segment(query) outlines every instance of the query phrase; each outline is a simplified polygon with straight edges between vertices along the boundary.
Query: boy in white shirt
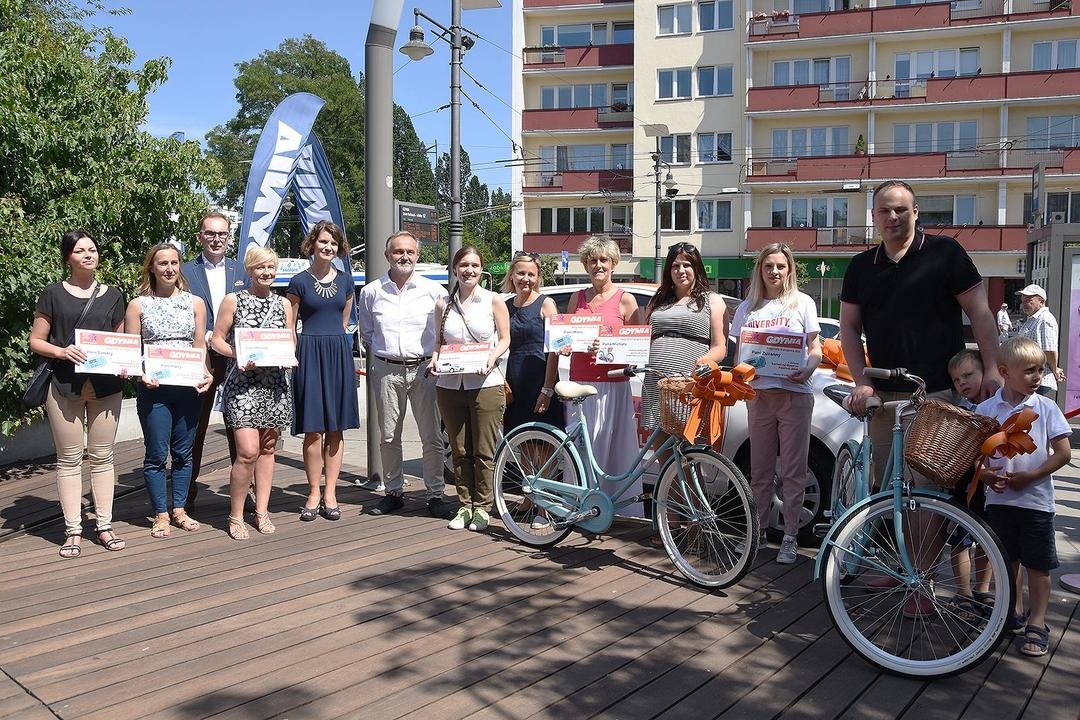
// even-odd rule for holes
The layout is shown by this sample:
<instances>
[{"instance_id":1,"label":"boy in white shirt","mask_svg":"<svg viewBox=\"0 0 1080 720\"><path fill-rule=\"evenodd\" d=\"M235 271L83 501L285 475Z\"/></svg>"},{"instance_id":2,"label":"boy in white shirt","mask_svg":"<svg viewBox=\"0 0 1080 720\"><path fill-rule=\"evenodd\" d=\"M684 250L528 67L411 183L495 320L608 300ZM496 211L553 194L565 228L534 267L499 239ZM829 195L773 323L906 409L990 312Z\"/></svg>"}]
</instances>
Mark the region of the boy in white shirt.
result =
<instances>
[{"instance_id":1,"label":"boy in white shirt","mask_svg":"<svg viewBox=\"0 0 1080 720\"><path fill-rule=\"evenodd\" d=\"M1064 466L1070 458L1071 427L1055 403L1037 393L1046 361L1044 353L1035 341L1017 336L1003 343L998 352L999 369L1005 385L995 395L978 405L976 412L1002 421L1026 407L1038 414L1029 434L1036 447L1033 453L1020 455L995 463L995 467L984 469L980 479L990 490L986 495L987 520L1004 545L1017 578L1020 565L1025 569L1028 580L1029 606L1021 652L1030 656L1046 655L1050 631L1044 622L1050 594L1050 571L1058 566L1053 523L1055 507L1052 473ZM1022 582L1018 581L1014 625L1024 625Z\"/></svg>"}]
</instances>

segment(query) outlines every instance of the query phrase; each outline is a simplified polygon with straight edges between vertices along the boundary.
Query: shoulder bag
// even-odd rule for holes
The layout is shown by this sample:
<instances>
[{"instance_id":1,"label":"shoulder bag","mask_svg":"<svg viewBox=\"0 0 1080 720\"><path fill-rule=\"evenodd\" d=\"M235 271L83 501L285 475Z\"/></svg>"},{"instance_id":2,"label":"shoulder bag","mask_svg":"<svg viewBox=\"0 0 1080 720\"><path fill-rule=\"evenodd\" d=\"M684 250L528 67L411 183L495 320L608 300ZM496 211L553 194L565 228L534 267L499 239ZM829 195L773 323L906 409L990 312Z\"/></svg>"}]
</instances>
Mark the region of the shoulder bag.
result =
<instances>
[{"instance_id":1,"label":"shoulder bag","mask_svg":"<svg viewBox=\"0 0 1080 720\"><path fill-rule=\"evenodd\" d=\"M45 359L40 362L32 376L21 399L23 405L27 410L42 406L45 402L48 392L49 385L53 376L55 359ZM70 345L74 341L76 328L83 321L100 290L100 282L95 288L74 325L70 336L66 345Z\"/></svg>"}]
</instances>

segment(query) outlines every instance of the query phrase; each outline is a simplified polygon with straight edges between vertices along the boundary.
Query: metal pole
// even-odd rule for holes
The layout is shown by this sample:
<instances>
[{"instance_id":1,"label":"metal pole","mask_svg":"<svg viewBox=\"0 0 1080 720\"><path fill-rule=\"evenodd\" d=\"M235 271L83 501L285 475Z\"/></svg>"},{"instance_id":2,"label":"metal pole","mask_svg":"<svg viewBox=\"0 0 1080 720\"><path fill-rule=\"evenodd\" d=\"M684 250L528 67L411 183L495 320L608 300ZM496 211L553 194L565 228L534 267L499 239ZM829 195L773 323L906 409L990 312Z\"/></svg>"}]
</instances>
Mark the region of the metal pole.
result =
<instances>
[{"instance_id":1,"label":"metal pole","mask_svg":"<svg viewBox=\"0 0 1080 720\"><path fill-rule=\"evenodd\" d=\"M450 211L448 261L448 285L453 286L453 274L452 259L462 246L463 226L461 218L462 209L460 156L461 152L460 123L460 71L462 52L461 0L453 0L451 4L452 10L451 33L451 71L450 88L451 92L450 105L451 114L450 161Z\"/></svg>"},{"instance_id":2,"label":"metal pole","mask_svg":"<svg viewBox=\"0 0 1080 720\"><path fill-rule=\"evenodd\" d=\"M656 151L651 155L654 162L655 184L655 225L654 238L655 242L654 253L654 280L658 285L662 279L661 246L661 218L662 214L661 193L661 157L660 136L656 137Z\"/></svg>"},{"instance_id":3,"label":"metal pole","mask_svg":"<svg viewBox=\"0 0 1080 720\"><path fill-rule=\"evenodd\" d=\"M392 158L393 126L393 51L404 0L374 0L365 46L365 127L366 131L365 154L365 282L387 273L389 264L384 255L384 240L393 230ZM366 392L367 421L366 439L367 480L379 482L382 478L380 423L372 392ZM367 352L366 369L370 378L372 354Z\"/></svg>"}]
</instances>

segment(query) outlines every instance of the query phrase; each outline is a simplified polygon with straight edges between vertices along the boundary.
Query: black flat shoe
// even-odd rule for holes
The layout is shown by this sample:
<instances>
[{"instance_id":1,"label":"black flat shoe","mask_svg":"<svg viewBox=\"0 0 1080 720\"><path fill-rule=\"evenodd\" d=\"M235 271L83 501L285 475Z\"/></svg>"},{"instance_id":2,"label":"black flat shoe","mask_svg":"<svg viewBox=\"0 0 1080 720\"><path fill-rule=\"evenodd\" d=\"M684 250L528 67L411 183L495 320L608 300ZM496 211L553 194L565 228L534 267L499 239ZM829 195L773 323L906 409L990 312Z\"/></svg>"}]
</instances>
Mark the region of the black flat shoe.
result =
<instances>
[{"instance_id":1,"label":"black flat shoe","mask_svg":"<svg viewBox=\"0 0 1080 720\"><path fill-rule=\"evenodd\" d=\"M383 515L392 513L401 509L404 505L404 501L401 496L391 495L385 495L376 505L369 510L369 514L374 515Z\"/></svg>"},{"instance_id":2,"label":"black flat shoe","mask_svg":"<svg viewBox=\"0 0 1080 720\"><path fill-rule=\"evenodd\" d=\"M331 508L320 505L319 512L325 519L332 521L340 520L341 514L340 508L336 506Z\"/></svg>"},{"instance_id":3,"label":"black flat shoe","mask_svg":"<svg viewBox=\"0 0 1080 720\"><path fill-rule=\"evenodd\" d=\"M434 518L449 520L455 514L442 498L434 497L428 500L428 510L430 515Z\"/></svg>"},{"instance_id":4,"label":"black flat shoe","mask_svg":"<svg viewBox=\"0 0 1080 720\"><path fill-rule=\"evenodd\" d=\"M318 517L320 508L309 508L305 506L300 512L299 519L306 522L313 521Z\"/></svg>"}]
</instances>

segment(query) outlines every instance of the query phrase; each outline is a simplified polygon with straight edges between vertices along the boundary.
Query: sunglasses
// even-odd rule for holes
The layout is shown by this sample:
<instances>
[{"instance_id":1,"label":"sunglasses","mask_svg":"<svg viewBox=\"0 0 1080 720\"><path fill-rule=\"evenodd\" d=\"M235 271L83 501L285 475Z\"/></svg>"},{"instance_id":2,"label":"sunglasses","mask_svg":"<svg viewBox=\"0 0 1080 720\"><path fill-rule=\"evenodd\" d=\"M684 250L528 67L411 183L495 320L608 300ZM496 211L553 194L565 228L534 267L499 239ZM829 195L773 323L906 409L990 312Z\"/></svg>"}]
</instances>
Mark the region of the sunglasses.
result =
<instances>
[{"instance_id":1,"label":"sunglasses","mask_svg":"<svg viewBox=\"0 0 1080 720\"><path fill-rule=\"evenodd\" d=\"M539 253L528 252L524 251L519 251L514 255L513 260L517 260L523 258L528 258L535 262L539 263L541 257Z\"/></svg>"},{"instance_id":2,"label":"sunglasses","mask_svg":"<svg viewBox=\"0 0 1080 720\"><path fill-rule=\"evenodd\" d=\"M686 255L695 255L699 253L697 247L690 243L686 242L679 242L668 247L668 254L672 256L682 253Z\"/></svg>"}]
</instances>

